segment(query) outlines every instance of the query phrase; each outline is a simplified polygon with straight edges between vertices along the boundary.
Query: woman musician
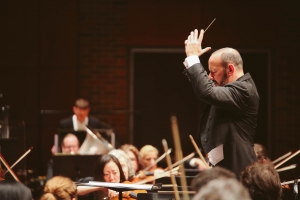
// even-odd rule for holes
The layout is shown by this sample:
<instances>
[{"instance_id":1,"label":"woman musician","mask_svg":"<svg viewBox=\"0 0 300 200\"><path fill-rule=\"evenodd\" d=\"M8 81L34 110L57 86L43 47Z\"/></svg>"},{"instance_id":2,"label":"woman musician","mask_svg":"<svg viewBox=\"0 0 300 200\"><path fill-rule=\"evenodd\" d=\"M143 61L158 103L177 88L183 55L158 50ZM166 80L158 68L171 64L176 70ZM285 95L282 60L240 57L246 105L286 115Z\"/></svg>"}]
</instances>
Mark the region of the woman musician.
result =
<instances>
[{"instance_id":1,"label":"woman musician","mask_svg":"<svg viewBox=\"0 0 300 200\"><path fill-rule=\"evenodd\" d=\"M124 173L121 165L119 161L115 156L110 153L102 156L97 160L94 171L94 176L93 180L96 181L104 182L119 183L132 183L129 181L127 181L129 173L128 172L128 167L127 170L125 168L125 172L127 173ZM91 192L95 192L94 195L94 199L98 200L102 200L103 198L108 197L112 199L118 199L118 192L104 188L99 187L79 186L77 187L78 191L78 195L84 195ZM123 199L125 200L134 199L134 195L135 197L137 192L138 193L142 193L140 192L146 193L146 191L142 190L133 190L135 191L128 192L124 192L123 195Z\"/></svg>"}]
</instances>

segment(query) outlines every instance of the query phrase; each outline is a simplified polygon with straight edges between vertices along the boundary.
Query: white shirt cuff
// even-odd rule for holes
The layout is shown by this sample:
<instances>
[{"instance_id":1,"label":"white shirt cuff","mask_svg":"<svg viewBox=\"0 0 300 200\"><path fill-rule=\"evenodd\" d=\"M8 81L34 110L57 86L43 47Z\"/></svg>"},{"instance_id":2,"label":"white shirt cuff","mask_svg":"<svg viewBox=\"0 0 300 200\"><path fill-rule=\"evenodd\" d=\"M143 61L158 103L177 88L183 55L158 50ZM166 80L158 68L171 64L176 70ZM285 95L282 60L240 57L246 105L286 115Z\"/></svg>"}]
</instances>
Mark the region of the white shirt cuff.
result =
<instances>
[{"instance_id":1,"label":"white shirt cuff","mask_svg":"<svg viewBox=\"0 0 300 200\"><path fill-rule=\"evenodd\" d=\"M208 153L208 157L211 164L215 165L219 162L224 159L223 148L223 144L222 144L217 147L213 149Z\"/></svg>"},{"instance_id":2,"label":"white shirt cuff","mask_svg":"<svg viewBox=\"0 0 300 200\"><path fill-rule=\"evenodd\" d=\"M192 66L197 63L200 63L200 60L198 56L194 55L192 56L186 57L185 61L182 63L184 64L186 68L188 68Z\"/></svg>"},{"instance_id":3,"label":"white shirt cuff","mask_svg":"<svg viewBox=\"0 0 300 200\"><path fill-rule=\"evenodd\" d=\"M189 163L190 166L192 167L196 167L196 159L194 158L192 158Z\"/></svg>"}]
</instances>

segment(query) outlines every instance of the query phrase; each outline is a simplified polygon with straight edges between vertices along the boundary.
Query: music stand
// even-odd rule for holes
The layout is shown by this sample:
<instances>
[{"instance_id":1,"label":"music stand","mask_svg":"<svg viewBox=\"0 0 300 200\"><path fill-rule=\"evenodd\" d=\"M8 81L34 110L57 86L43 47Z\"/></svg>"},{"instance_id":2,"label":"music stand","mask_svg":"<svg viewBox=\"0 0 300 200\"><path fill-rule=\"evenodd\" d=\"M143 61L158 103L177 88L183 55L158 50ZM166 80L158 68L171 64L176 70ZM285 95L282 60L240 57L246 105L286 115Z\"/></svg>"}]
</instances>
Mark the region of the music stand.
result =
<instances>
[{"instance_id":1,"label":"music stand","mask_svg":"<svg viewBox=\"0 0 300 200\"><path fill-rule=\"evenodd\" d=\"M97 155L76 155L64 154L60 154L58 155L54 155L53 158L53 176L62 175L68 177L73 181L77 181L81 178L87 177L91 177L95 174L93 174L94 165L99 157L101 156Z\"/></svg>"},{"instance_id":2,"label":"music stand","mask_svg":"<svg viewBox=\"0 0 300 200\"><path fill-rule=\"evenodd\" d=\"M101 182L93 181L89 181L89 183L80 183L76 185L79 185L97 187L104 187L119 192L119 200L122 200L122 191L139 190L156 191L162 188L162 184L158 183L159 184L129 184L117 183Z\"/></svg>"}]
</instances>

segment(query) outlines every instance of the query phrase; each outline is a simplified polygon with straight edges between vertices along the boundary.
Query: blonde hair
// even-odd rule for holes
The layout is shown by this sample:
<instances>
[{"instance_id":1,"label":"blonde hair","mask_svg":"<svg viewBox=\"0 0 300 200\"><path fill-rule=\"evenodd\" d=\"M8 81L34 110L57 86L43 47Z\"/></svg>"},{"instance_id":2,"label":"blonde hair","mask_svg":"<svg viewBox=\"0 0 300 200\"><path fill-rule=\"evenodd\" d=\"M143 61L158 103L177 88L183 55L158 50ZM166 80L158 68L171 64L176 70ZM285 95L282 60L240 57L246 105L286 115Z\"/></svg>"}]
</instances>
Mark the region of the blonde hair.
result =
<instances>
[{"instance_id":1,"label":"blonde hair","mask_svg":"<svg viewBox=\"0 0 300 200\"><path fill-rule=\"evenodd\" d=\"M140 150L140 154L141 158L144 158L146 154L148 154L150 152L154 151L157 155L159 154L158 149L151 145L147 145L143 146Z\"/></svg>"},{"instance_id":2,"label":"blonde hair","mask_svg":"<svg viewBox=\"0 0 300 200\"><path fill-rule=\"evenodd\" d=\"M44 189L44 193L40 200L71 200L77 196L77 188L75 184L76 183L73 183L71 179L66 177L60 176L56 176L47 181L45 186Z\"/></svg>"}]
</instances>

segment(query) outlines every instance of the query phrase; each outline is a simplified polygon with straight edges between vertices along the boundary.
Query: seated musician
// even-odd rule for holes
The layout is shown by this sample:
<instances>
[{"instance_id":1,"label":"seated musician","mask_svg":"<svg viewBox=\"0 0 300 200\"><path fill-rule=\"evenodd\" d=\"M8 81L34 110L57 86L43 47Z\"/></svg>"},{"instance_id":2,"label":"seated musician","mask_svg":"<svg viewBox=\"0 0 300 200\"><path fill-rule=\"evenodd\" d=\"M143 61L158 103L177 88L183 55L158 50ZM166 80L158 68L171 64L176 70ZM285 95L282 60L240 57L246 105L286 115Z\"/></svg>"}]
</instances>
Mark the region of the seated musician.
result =
<instances>
[{"instance_id":1,"label":"seated musician","mask_svg":"<svg viewBox=\"0 0 300 200\"><path fill-rule=\"evenodd\" d=\"M58 200L62 199L67 200L76 200L77 194L77 188L70 178L65 177L61 176L56 176L47 181L45 186L44 189L44 193L40 199L41 200Z\"/></svg>"},{"instance_id":2,"label":"seated musician","mask_svg":"<svg viewBox=\"0 0 300 200\"><path fill-rule=\"evenodd\" d=\"M120 163L118 159L114 156L110 154L107 154L102 156L97 160L94 171L94 176L93 180L95 181L106 182L117 183L121 183L126 181L126 178ZM118 198L118 192L104 188L99 187L79 186L76 188L78 189L78 193L79 195L83 195L91 192L95 192L94 195L95 199L102 199L107 196L111 198ZM130 199L130 193L126 192L124 193L123 194L123 199ZM145 191L135 191L138 192L147 192Z\"/></svg>"},{"instance_id":3,"label":"seated musician","mask_svg":"<svg viewBox=\"0 0 300 200\"><path fill-rule=\"evenodd\" d=\"M136 176L140 179L152 179L154 174L155 175L156 175L165 171L160 167L157 166L157 161L159 153L157 148L156 148L151 145L144 145L140 150L141 163L143 168L143 170L139 171L138 175ZM152 182L153 184L153 181L149 181Z\"/></svg>"},{"instance_id":4,"label":"seated musician","mask_svg":"<svg viewBox=\"0 0 300 200\"><path fill-rule=\"evenodd\" d=\"M75 101L75 103L73 107L73 113L75 114L67 118L63 119L59 122L59 129L66 129L71 130L71 129L76 131L79 130L85 130L86 126L87 125L95 129L111 129L111 126L101 121L100 121L96 118L89 115L90 111L90 106L89 101L83 98L80 98Z\"/></svg>"},{"instance_id":5,"label":"seated musician","mask_svg":"<svg viewBox=\"0 0 300 200\"><path fill-rule=\"evenodd\" d=\"M134 168L135 174L139 172L139 171L143 169L142 168L141 159L139 150L134 146L130 144L125 144L120 147L121 151L122 150L127 154L130 159L132 167Z\"/></svg>"},{"instance_id":6,"label":"seated musician","mask_svg":"<svg viewBox=\"0 0 300 200\"><path fill-rule=\"evenodd\" d=\"M80 143L76 135L69 133L63 139L61 145L62 153L71 154L76 154L78 151L80 147ZM47 167L47 172L46 179L48 180L53 177L53 161L51 158L48 162ZM54 152L52 148L52 152L54 155Z\"/></svg>"},{"instance_id":7,"label":"seated musician","mask_svg":"<svg viewBox=\"0 0 300 200\"><path fill-rule=\"evenodd\" d=\"M267 150L263 145L256 143L254 145L254 150L258 161L264 164L269 163L271 162L268 156Z\"/></svg>"},{"instance_id":8,"label":"seated musician","mask_svg":"<svg viewBox=\"0 0 300 200\"><path fill-rule=\"evenodd\" d=\"M123 150L119 149L116 149L112 150L108 153L116 157L120 163L121 166L124 174L125 175L125 179L132 182L132 180L135 174L134 168L132 166L131 161L129 157Z\"/></svg>"}]
</instances>

